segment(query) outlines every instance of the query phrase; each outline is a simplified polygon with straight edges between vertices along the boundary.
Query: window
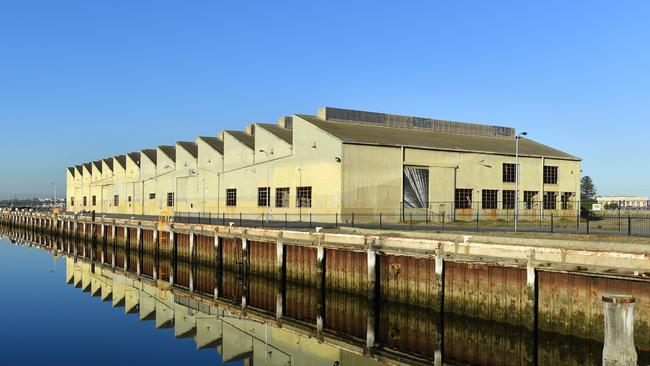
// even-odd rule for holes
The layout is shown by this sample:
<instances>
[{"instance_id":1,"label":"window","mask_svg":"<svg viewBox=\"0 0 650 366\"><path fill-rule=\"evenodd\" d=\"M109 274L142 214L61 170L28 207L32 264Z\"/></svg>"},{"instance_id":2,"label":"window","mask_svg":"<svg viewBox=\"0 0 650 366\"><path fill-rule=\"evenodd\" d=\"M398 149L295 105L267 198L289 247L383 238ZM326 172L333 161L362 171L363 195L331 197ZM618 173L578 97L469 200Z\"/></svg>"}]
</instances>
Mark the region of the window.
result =
<instances>
[{"instance_id":1,"label":"window","mask_svg":"<svg viewBox=\"0 0 650 366\"><path fill-rule=\"evenodd\" d=\"M168 192L167 195L167 207L173 207L174 205L174 193L172 192Z\"/></svg>"},{"instance_id":2,"label":"window","mask_svg":"<svg viewBox=\"0 0 650 366\"><path fill-rule=\"evenodd\" d=\"M87 197L85 196L83 196L83 206L87 206Z\"/></svg>"},{"instance_id":3,"label":"window","mask_svg":"<svg viewBox=\"0 0 650 366\"><path fill-rule=\"evenodd\" d=\"M482 190L482 208L485 209L496 209L497 207L497 194L498 190L484 190L486 189Z\"/></svg>"},{"instance_id":4,"label":"window","mask_svg":"<svg viewBox=\"0 0 650 366\"><path fill-rule=\"evenodd\" d=\"M535 204L537 200L537 198L538 192L534 191L524 191L524 198L525 208L527 209L531 209L535 208Z\"/></svg>"},{"instance_id":5,"label":"window","mask_svg":"<svg viewBox=\"0 0 650 366\"><path fill-rule=\"evenodd\" d=\"M226 189L226 206L236 206L237 204L237 190L233 188L229 189Z\"/></svg>"},{"instance_id":6,"label":"window","mask_svg":"<svg viewBox=\"0 0 650 366\"><path fill-rule=\"evenodd\" d=\"M150 200L154 200L156 198L156 194L154 193L149 193L149 198Z\"/></svg>"},{"instance_id":7,"label":"window","mask_svg":"<svg viewBox=\"0 0 650 366\"><path fill-rule=\"evenodd\" d=\"M71 197L70 200L70 205L73 206L74 206L75 202L74 201L74 197Z\"/></svg>"},{"instance_id":8,"label":"window","mask_svg":"<svg viewBox=\"0 0 650 366\"><path fill-rule=\"evenodd\" d=\"M515 199L516 191L514 190L503 190L502 193L502 209L514 209L515 207Z\"/></svg>"},{"instance_id":9,"label":"window","mask_svg":"<svg viewBox=\"0 0 650 366\"><path fill-rule=\"evenodd\" d=\"M503 178L503 182L510 183L515 183L516 181L516 164L506 163L504 163L503 165L502 174Z\"/></svg>"},{"instance_id":10,"label":"window","mask_svg":"<svg viewBox=\"0 0 650 366\"><path fill-rule=\"evenodd\" d=\"M543 209L548 210L555 210L557 207L556 201L557 197L557 192L544 192L543 199Z\"/></svg>"},{"instance_id":11,"label":"window","mask_svg":"<svg viewBox=\"0 0 650 366\"><path fill-rule=\"evenodd\" d=\"M455 194L455 205L456 209L467 209L472 207L472 189L456 189Z\"/></svg>"},{"instance_id":12,"label":"window","mask_svg":"<svg viewBox=\"0 0 650 366\"><path fill-rule=\"evenodd\" d=\"M130 204L132 201L132 196L128 196L127 200Z\"/></svg>"},{"instance_id":13,"label":"window","mask_svg":"<svg viewBox=\"0 0 650 366\"><path fill-rule=\"evenodd\" d=\"M296 207L312 207L312 189L311 185L306 187L297 187L296 203Z\"/></svg>"},{"instance_id":14,"label":"window","mask_svg":"<svg viewBox=\"0 0 650 366\"><path fill-rule=\"evenodd\" d=\"M574 195L574 193L570 192L563 192L561 196L561 209L565 210L572 209L571 201L571 197L575 196Z\"/></svg>"},{"instance_id":15,"label":"window","mask_svg":"<svg viewBox=\"0 0 650 366\"><path fill-rule=\"evenodd\" d=\"M91 199L92 205L92 206L96 206L96 197L94 194Z\"/></svg>"},{"instance_id":16,"label":"window","mask_svg":"<svg viewBox=\"0 0 650 366\"><path fill-rule=\"evenodd\" d=\"M114 205L115 207L119 206L119 195L114 195Z\"/></svg>"},{"instance_id":17,"label":"window","mask_svg":"<svg viewBox=\"0 0 650 366\"><path fill-rule=\"evenodd\" d=\"M557 184L558 182L558 167L556 166L544 166L543 171L543 180L544 184Z\"/></svg>"},{"instance_id":18,"label":"window","mask_svg":"<svg viewBox=\"0 0 650 366\"><path fill-rule=\"evenodd\" d=\"M282 188L276 188L276 201L275 203L276 207L289 207L290 192L290 188L288 187L284 187Z\"/></svg>"},{"instance_id":19,"label":"window","mask_svg":"<svg viewBox=\"0 0 650 366\"><path fill-rule=\"evenodd\" d=\"M270 206L270 188L268 187L258 187L258 206L262 207L266 207Z\"/></svg>"}]
</instances>

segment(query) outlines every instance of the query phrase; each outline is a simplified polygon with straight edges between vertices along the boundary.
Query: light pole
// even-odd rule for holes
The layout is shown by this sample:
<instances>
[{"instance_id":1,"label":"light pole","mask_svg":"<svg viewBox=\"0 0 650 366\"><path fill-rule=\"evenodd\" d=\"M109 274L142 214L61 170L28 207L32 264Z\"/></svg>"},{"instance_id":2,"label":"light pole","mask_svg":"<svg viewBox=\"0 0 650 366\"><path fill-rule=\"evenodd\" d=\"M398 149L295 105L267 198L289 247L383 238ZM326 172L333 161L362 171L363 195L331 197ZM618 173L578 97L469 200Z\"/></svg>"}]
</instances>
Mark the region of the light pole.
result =
<instances>
[{"instance_id":1,"label":"light pole","mask_svg":"<svg viewBox=\"0 0 650 366\"><path fill-rule=\"evenodd\" d=\"M266 203L267 209L267 216L266 220L268 225L270 213L270 201L271 195L270 174L270 163L268 160L270 160L270 156L274 153L272 151L270 152L265 151L264 149L260 149L259 152L267 154L266 155L267 159L266 175L267 175L266 179L267 185L267 199Z\"/></svg>"},{"instance_id":2,"label":"light pole","mask_svg":"<svg viewBox=\"0 0 650 366\"><path fill-rule=\"evenodd\" d=\"M516 172L515 171L516 178L515 176L516 182L515 201L514 214L514 231L517 232L518 218L518 203L520 174L519 161L519 141L522 137L527 135L527 132L522 132L516 136L516 162L515 166Z\"/></svg>"}]
</instances>

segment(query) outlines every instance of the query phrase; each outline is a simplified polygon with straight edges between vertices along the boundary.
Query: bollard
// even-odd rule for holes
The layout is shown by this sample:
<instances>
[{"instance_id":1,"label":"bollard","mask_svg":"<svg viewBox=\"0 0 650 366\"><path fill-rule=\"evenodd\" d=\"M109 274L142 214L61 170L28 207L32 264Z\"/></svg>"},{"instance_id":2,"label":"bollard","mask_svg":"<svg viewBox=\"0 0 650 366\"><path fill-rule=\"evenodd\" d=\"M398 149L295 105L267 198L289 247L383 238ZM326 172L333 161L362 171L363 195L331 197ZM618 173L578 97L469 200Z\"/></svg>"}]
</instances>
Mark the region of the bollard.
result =
<instances>
[{"instance_id":1,"label":"bollard","mask_svg":"<svg viewBox=\"0 0 650 366\"><path fill-rule=\"evenodd\" d=\"M634 343L634 317L635 299L632 295L623 293L608 293L602 297L604 308L604 333L603 366L637 366L637 355Z\"/></svg>"}]
</instances>

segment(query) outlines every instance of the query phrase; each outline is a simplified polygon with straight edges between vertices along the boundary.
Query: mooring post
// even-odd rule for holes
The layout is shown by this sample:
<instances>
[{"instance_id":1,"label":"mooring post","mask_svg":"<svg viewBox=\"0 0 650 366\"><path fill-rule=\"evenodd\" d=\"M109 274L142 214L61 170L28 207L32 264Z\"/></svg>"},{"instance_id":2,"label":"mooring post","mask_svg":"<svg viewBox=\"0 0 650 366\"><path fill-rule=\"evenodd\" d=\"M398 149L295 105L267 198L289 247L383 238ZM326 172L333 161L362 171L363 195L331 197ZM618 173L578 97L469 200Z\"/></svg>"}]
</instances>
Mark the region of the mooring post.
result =
<instances>
[{"instance_id":1,"label":"mooring post","mask_svg":"<svg viewBox=\"0 0 650 366\"><path fill-rule=\"evenodd\" d=\"M608 293L602 297L604 308L604 333L603 366L637 366L637 355L634 342L634 319L635 299L632 295L623 293Z\"/></svg>"},{"instance_id":2,"label":"mooring post","mask_svg":"<svg viewBox=\"0 0 650 366\"><path fill-rule=\"evenodd\" d=\"M158 229L159 228L155 227L154 227L152 235L152 237L154 248L154 260L153 271L152 275L154 281L158 281L158 274L159 252L158 230Z\"/></svg>"},{"instance_id":3,"label":"mooring post","mask_svg":"<svg viewBox=\"0 0 650 366\"><path fill-rule=\"evenodd\" d=\"M324 295L325 291L325 248L319 245L317 248L317 258L316 262L317 268L317 277L316 281L317 291L317 313L316 326L317 336L319 340L322 340L323 336L322 334L324 325L325 297Z\"/></svg>"},{"instance_id":4,"label":"mooring post","mask_svg":"<svg viewBox=\"0 0 650 366\"><path fill-rule=\"evenodd\" d=\"M444 247L441 243L434 253L436 253L434 261L435 269L434 275L436 287L436 295L434 301L434 309L439 312L442 312L444 308L444 267L445 263L444 258Z\"/></svg>"},{"instance_id":5,"label":"mooring post","mask_svg":"<svg viewBox=\"0 0 650 366\"><path fill-rule=\"evenodd\" d=\"M529 313L527 319L533 323L529 325L531 329L537 329L538 309L538 304L537 273L534 265L535 255L535 251L531 249L527 255L527 291L528 295L526 308L528 309Z\"/></svg>"},{"instance_id":6,"label":"mooring post","mask_svg":"<svg viewBox=\"0 0 650 366\"><path fill-rule=\"evenodd\" d=\"M285 279L284 270L285 266L284 259L284 244L282 238L282 232L280 232L277 239L276 244L276 264L275 268L276 280L276 321L280 324L283 316L284 290L284 277Z\"/></svg>"},{"instance_id":7,"label":"mooring post","mask_svg":"<svg viewBox=\"0 0 650 366\"><path fill-rule=\"evenodd\" d=\"M125 252L124 259L123 268L126 272L129 268L130 256L130 230L128 226L124 225L123 229L124 239L124 244Z\"/></svg>"},{"instance_id":8,"label":"mooring post","mask_svg":"<svg viewBox=\"0 0 650 366\"><path fill-rule=\"evenodd\" d=\"M221 276L222 260L220 240L218 235L214 235L215 263L215 277L214 296L214 300L218 299L220 292L221 286L220 286L222 275Z\"/></svg>"},{"instance_id":9,"label":"mooring post","mask_svg":"<svg viewBox=\"0 0 650 366\"><path fill-rule=\"evenodd\" d=\"M113 270L115 269L116 265L116 248L117 244L116 233L116 220L113 220L112 229L111 227L112 233L112 251L111 266Z\"/></svg>"},{"instance_id":10,"label":"mooring post","mask_svg":"<svg viewBox=\"0 0 650 366\"><path fill-rule=\"evenodd\" d=\"M367 251L367 285L368 307L367 332L366 339L366 346L369 352L375 345L376 307L376 295L377 291L376 270L377 254L371 245Z\"/></svg>"},{"instance_id":11,"label":"mooring post","mask_svg":"<svg viewBox=\"0 0 650 366\"><path fill-rule=\"evenodd\" d=\"M241 306L244 311L247 307L248 288L249 256L248 239L244 236L242 236L242 260L243 264L242 268L243 274L242 272L243 284Z\"/></svg>"},{"instance_id":12,"label":"mooring post","mask_svg":"<svg viewBox=\"0 0 650 366\"><path fill-rule=\"evenodd\" d=\"M176 272L177 258L177 253L175 240L175 236L173 227L170 227L169 232L169 238L170 248L171 252L172 264L169 276L169 281L172 286L174 285L174 281Z\"/></svg>"},{"instance_id":13,"label":"mooring post","mask_svg":"<svg viewBox=\"0 0 650 366\"><path fill-rule=\"evenodd\" d=\"M141 268L142 252L141 254L142 246L142 230L140 225L141 225L139 222L136 230L137 252L137 267L136 272L139 277L141 273Z\"/></svg>"},{"instance_id":14,"label":"mooring post","mask_svg":"<svg viewBox=\"0 0 650 366\"><path fill-rule=\"evenodd\" d=\"M193 277L195 265L195 233L192 231L190 231L189 238L189 259L190 263L189 282L189 291L192 292L194 291L194 279Z\"/></svg>"},{"instance_id":15,"label":"mooring post","mask_svg":"<svg viewBox=\"0 0 650 366\"><path fill-rule=\"evenodd\" d=\"M102 249L101 256L100 261L101 259L101 264L105 264L106 256L105 257L106 247L106 225L102 222L100 229L100 235L102 239Z\"/></svg>"}]
</instances>

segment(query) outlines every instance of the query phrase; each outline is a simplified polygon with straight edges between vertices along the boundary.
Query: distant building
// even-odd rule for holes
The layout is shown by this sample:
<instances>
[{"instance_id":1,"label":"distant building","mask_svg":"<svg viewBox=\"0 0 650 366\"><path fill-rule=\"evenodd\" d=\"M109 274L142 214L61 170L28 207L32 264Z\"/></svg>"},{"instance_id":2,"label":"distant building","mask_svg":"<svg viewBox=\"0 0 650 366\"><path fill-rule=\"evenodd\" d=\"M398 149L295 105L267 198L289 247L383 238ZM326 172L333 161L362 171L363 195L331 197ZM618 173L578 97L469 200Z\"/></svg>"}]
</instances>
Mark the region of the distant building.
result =
<instances>
[{"instance_id":1,"label":"distant building","mask_svg":"<svg viewBox=\"0 0 650 366\"><path fill-rule=\"evenodd\" d=\"M605 209L641 209L650 208L649 198L641 196L602 196L596 198L597 202Z\"/></svg>"},{"instance_id":2,"label":"distant building","mask_svg":"<svg viewBox=\"0 0 650 366\"><path fill-rule=\"evenodd\" d=\"M386 221L396 221L407 213L447 214L458 212L468 215L480 211L488 216L503 213L510 215L515 206L516 178L515 151L516 132L512 128L325 107L319 109L316 115L297 114L280 118L277 124L259 123L248 125L244 131L223 131L217 136L199 137L194 141L185 141L72 166L67 169L67 211L94 211L106 213L158 215L162 212L205 213L216 215L236 215L241 213L252 219L270 212L276 219L305 220L310 213L315 215L314 220L347 222L354 213L357 221L374 220L380 212ZM520 183L518 200L522 214L575 214L579 200L580 158L525 138L520 138Z\"/></svg>"}]
</instances>

